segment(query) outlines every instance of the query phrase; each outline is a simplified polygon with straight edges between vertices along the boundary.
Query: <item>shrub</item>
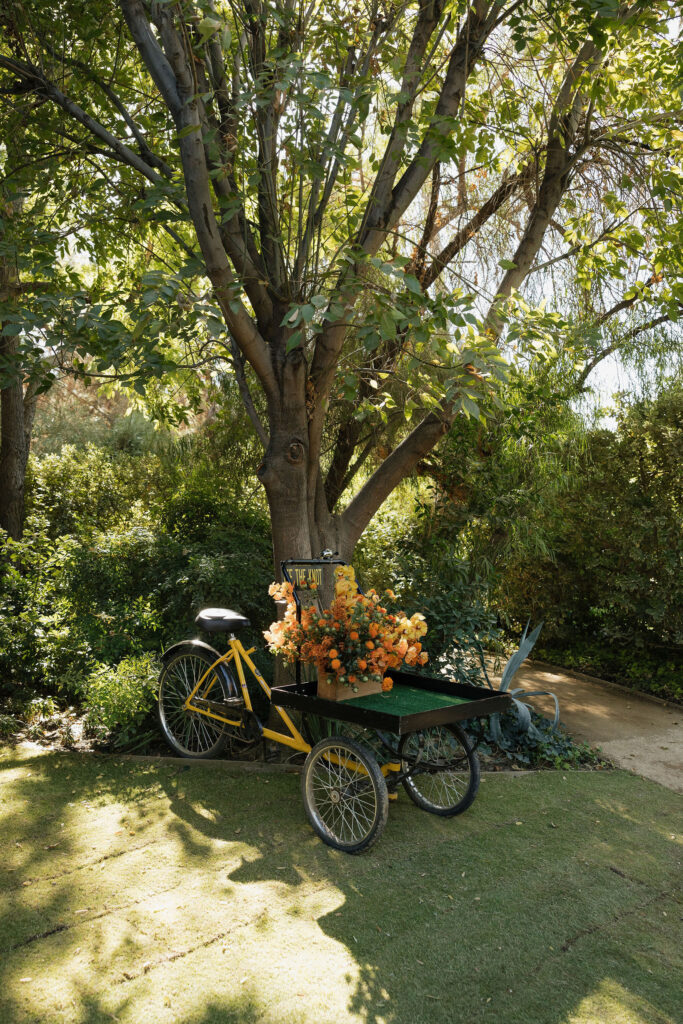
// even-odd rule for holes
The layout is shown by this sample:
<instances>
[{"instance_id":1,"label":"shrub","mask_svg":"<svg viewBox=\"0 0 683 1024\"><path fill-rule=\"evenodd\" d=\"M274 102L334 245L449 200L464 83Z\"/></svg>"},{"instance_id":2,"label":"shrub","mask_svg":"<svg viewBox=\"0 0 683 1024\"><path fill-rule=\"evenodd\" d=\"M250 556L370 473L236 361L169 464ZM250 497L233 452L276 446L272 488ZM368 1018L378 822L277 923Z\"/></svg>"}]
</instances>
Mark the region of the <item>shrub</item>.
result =
<instances>
[{"instance_id":1,"label":"shrub","mask_svg":"<svg viewBox=\"0 0 683 1024\"><path fill-rule=\"evenodd\" d=\"M0 713L0 739L9 739L19 731L21 727L21 723L13 716L8 714Z\"/></svg>"},{"instance_id":2,"label":"shrub","mask_svg":"<svg viewBox=\"0 0 683 1024\"><path fill-rule=\"evenodd\" d=\"M82 448L65 444L60 452L47 454L39 459L31 458L27 484L27 510L44 516L51 538L69 534L86 534L91 531L106 529L130 520L131 507L138 501L149 507L155 494L164 486L161 463L156 455L136 456L115 452L88 443Z\"/></svg>"},{"instance_id":3,"label":"shrub","mask_svg":"<svg viewBox=\"0 0 683 1024\"><path fill-rule=\"evenodd\" d=\"M119 748L129 745L139 734L144 723L151 719L151 714L156 704L159 667L157 660L150 654L122 659L115 668L105 664L94 668L82 684L81 696L85 714L85 724L89 734L104 738L114 736L112 745Z\"/></svg>"}]
</instances>

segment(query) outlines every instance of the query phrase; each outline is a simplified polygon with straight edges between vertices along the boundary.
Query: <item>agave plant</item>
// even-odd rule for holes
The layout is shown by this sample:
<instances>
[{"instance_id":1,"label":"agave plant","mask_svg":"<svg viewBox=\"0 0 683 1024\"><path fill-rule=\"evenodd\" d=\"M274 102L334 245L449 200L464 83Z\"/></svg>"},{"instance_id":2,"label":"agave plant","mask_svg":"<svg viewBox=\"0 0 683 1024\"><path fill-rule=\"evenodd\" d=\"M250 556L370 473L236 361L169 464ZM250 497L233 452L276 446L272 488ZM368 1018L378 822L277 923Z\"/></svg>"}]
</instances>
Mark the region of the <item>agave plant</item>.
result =
<instances>
[{"instance_id":1,"label":"agave plant","mask_svg":"<svg viewBox=\"0 0 683 1024\"><path fill-rule=\"evenodd\" d=\"M512 699L513 709L517 716L519 729L536 740L542 740L541 735L532 720L530 706L516 695L523 694L525 698L536 696L549 696L553 698L555 711L552 727L556 728L559 723L559 702L556 695L550 691L526 691L522 688L510 689L510 684L522 664L526 659L534 646L543 626L542 621L530 634L528 633L529 623L525 627L518 650L510 657L504 668L498 690L509 694ZM505 743L500 724L500 714L493 714L490 719L491 734L497 745L505 747ZM489 687L493 688L485 669L484 671Z\"/></svg>"}]
</instances>

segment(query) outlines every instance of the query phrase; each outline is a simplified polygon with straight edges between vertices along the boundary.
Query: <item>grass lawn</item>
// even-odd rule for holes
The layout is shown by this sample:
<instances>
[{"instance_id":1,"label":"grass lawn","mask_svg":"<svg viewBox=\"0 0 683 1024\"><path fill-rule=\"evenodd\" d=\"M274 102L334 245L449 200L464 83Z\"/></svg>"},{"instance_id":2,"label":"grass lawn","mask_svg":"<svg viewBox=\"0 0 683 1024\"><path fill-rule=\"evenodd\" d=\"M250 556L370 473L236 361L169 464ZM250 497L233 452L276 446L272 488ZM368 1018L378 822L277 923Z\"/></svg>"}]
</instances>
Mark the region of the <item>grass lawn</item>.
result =
<instances>
[{"instance_id":1,"label":"grass lawn","mask_svg":"<svg viewBox=\"0 0 683 1024\"><path fill-rule=\"evenodd\" d=\"M471 810L450 822L420 812L403 793L390 808L389 822L381 841L365 856L350 857L329 849L317 840L306 822L296 775L258 774L189 762L154 764L20 749L0 752L0 1023L59 1022L330 1024L363 1021L372 1024L673 1024L680 1019L680 956L683 945L675 891L679 862L680 796L624 772L488 775Z\"/></svg>"}]
</instances>

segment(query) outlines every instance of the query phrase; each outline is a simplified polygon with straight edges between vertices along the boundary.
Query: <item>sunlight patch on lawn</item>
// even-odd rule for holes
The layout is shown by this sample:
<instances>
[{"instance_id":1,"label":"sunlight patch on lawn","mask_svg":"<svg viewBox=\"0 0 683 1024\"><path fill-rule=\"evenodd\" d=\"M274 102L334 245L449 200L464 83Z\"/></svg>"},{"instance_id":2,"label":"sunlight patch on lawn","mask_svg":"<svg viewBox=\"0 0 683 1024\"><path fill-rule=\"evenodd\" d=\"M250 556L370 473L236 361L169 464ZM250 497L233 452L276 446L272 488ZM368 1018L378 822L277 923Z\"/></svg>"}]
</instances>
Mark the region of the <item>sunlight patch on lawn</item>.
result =
<instances>
[{"instance_id":1,"label":"sunlight patch on lawn","mask_svg":"<svg viewBox=\"0 0 683 1024\"><path fill-rule=\"evenodd\" d=\"M611 979L605 979L592 993L584 998L575 1011L566 1018L566 1024L623 1024L670 1024L671 1018L667 1015L663 1014L649 1001L633 993L617 982Z\"/></svg>"}]
</instances>

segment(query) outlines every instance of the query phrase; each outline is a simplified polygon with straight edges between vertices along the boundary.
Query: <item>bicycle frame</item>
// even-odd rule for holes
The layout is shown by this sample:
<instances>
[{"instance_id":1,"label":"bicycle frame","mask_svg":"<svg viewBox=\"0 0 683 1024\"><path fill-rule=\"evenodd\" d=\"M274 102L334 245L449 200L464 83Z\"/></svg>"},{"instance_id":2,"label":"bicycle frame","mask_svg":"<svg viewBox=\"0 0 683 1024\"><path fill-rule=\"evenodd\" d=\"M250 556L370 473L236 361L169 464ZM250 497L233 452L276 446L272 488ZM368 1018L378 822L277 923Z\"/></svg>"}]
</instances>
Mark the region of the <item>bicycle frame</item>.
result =
<instances>
[{"instance_id":1,"label":"bicycle frame","mask_svg":"<svg viewBox=\"0 0 683 1024\"><path fill-rule=\"evenodd\" d=\"M250 657L256 648L245 649L240 640L233 633L229 638L229 650L215 660L201 677L184 702L184 709L216 720L226 725L241 728L244 724L241 717L231 718L214 710L197 706L193 701L205 682L219 665L232 662L236 670L242 697L246 710L255 715L247 686L244 666L246 665L262 690L271 702L271 689L268 685ZM303 737L285 710L271 703L288 732L277 731L261 724L261 736L304 753L310 752L311 746ZM400 772L400 765L395 762L389 762L379 767L385 777L392 773ZM206 692L208 694L215 681L215 675Z\"/></svg>"},{"instance_id":2,"label":"bicycle frame","mask_svg":"<svg viewBox=\"0 0 683 1024\"><path fill-rule=\"evenodd\" d=\"M210 666L199 680L185 701L184 708L195 713L218 720L224 724L240 727L244 724L241 718L234 719L209 709L201 708L193 703L193 699L212 672L221 664L228 664L231 660L235 667L244 704L248 712L254 713L246 681L244 667L245 663L270 702L271 690L250 657L256 648L245 649L241 642L234 634L229 639L229 650ZM284 709L272 705L289 732L279 732L262 725L262 736L307 754L311 748L296 727ZM206 692L210 691L213 681Z\"/></svg>"}]
</instances>

